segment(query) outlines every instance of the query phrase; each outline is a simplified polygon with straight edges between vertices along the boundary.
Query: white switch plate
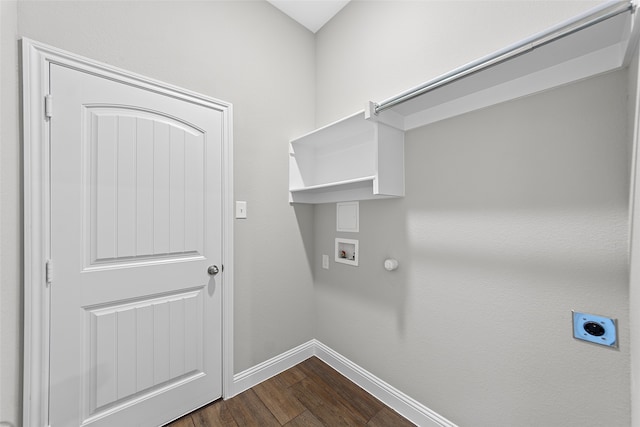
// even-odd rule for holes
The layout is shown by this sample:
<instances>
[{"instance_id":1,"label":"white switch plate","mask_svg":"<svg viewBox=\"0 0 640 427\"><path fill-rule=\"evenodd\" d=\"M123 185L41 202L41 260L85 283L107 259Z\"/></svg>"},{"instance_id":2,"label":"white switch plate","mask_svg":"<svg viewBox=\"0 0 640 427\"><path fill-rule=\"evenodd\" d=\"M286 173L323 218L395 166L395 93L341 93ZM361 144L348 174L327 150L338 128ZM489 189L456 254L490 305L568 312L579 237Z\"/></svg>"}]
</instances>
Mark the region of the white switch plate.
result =
<instances>
[{"instance_id":1,"label":"white switch plate","mask_svg":"<svg viewBox=\"0 0 640 427\"><path fill-rule=\"evenodd\" d=\"M236 201L236 219L246 219L247 217L247 202L245 201Z\"/></svg>"},{"instance_id":2,"label":"white switch plate","mask_svg":"<svg viewBox=\"0 0 640 427\"><path fill-rule=\"evenodd\" d=\"M322 268L325 269L329 269L329 256L324 254L322 256Z\"/></svg>"}]
</instances>

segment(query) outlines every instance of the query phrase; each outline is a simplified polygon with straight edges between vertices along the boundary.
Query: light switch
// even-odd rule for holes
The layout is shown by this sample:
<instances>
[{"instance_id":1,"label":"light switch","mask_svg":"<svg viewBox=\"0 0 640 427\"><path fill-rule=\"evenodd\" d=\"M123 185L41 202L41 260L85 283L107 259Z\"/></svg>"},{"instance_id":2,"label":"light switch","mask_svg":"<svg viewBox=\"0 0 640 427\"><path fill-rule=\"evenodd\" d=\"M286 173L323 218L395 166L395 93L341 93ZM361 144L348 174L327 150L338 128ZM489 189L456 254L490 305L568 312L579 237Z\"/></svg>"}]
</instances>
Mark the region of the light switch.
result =
<instances>
[{"instance_id":1,"label":"light switch","mask_svg":"<svg viewBox=\"0 0 640 427\"><path fill-rule=\"evenodd\" d=\"M236 201L236 219L246 219L247 217L247 202L245 201Z\"/></svg>"}]
</instances>

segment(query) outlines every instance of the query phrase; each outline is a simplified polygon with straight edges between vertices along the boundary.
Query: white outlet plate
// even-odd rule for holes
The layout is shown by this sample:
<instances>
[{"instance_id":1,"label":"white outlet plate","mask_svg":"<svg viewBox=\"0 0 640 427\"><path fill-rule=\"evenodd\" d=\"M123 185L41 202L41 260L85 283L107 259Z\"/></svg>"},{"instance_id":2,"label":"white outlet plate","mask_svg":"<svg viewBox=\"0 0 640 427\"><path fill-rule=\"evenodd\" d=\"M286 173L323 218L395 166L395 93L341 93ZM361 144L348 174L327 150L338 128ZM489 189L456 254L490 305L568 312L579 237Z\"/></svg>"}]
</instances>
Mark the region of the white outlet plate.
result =
<instances>
[{"instance_id":1,"label":"white outlet plate","mask_svg":"<svg viewBox=\"0 0 640 427\"><path fill-rule=\"evenodd\" d=\"M322 268L325 269L329 269L329 256L324 254L322 256Z\"/></svg>"}]
</instances>

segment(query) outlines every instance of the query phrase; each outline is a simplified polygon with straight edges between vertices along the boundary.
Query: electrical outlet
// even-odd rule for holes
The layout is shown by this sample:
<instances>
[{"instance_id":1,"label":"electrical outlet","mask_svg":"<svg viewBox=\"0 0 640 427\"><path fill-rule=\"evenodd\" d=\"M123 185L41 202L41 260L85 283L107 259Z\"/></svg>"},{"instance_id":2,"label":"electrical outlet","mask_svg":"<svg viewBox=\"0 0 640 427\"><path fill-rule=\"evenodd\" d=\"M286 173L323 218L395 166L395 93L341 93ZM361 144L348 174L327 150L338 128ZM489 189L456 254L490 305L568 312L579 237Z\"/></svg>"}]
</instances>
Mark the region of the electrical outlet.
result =
<instances>
[{"instance_id":1,"label":"electrical outlet","mask_svg":"<svg viewBox=\"0 0 640 427\"><path fill-rule=\"evenodd\" d=\"M573 330L574 338L605 346L618 348L617 329L617 320L602 316L572 311L573 317Z\"/></svg>"},{"instance_id":2,"label":"electrical outlet","mask_svg":"<svg viewBox=\"0 0 640 427\"><path fill-rule=\"evenodd\" d=\"M322 268L325 269L329 269L329 256L324 254L322 256Z\"/></svg>"}]
</instances>

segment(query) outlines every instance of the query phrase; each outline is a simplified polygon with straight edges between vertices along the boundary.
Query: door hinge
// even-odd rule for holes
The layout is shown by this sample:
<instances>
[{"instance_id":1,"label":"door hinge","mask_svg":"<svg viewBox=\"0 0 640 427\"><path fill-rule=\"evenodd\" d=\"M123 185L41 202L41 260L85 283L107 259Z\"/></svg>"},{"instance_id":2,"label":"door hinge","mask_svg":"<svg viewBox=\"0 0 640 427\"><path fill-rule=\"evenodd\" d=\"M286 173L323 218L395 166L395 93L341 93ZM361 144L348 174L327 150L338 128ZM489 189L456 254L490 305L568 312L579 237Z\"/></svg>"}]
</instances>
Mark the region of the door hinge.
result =
<instances>
[{"instance_id":1,"label":"door hinge","mask_svg":"<svg viewBox=\"0 0 640 427\"><path fill-rule=\"evenodd\" d=\"M52 119L52 96L51 94L47 94L46 96L45 94L44 105L44 109L45 117L50 119L51 117Z\"/></svg>"},{"instance_id":2,"label":"door hinge","mask_svg":"<svg viewBox=\"0 0 640 427\"><path fill-rule=\"evenodd\" d=\"M50 259L46 261L45 272L46 281L46 285L49 286L52 284L53 276L53 263Z\"/></svg>"}]
</instances>

